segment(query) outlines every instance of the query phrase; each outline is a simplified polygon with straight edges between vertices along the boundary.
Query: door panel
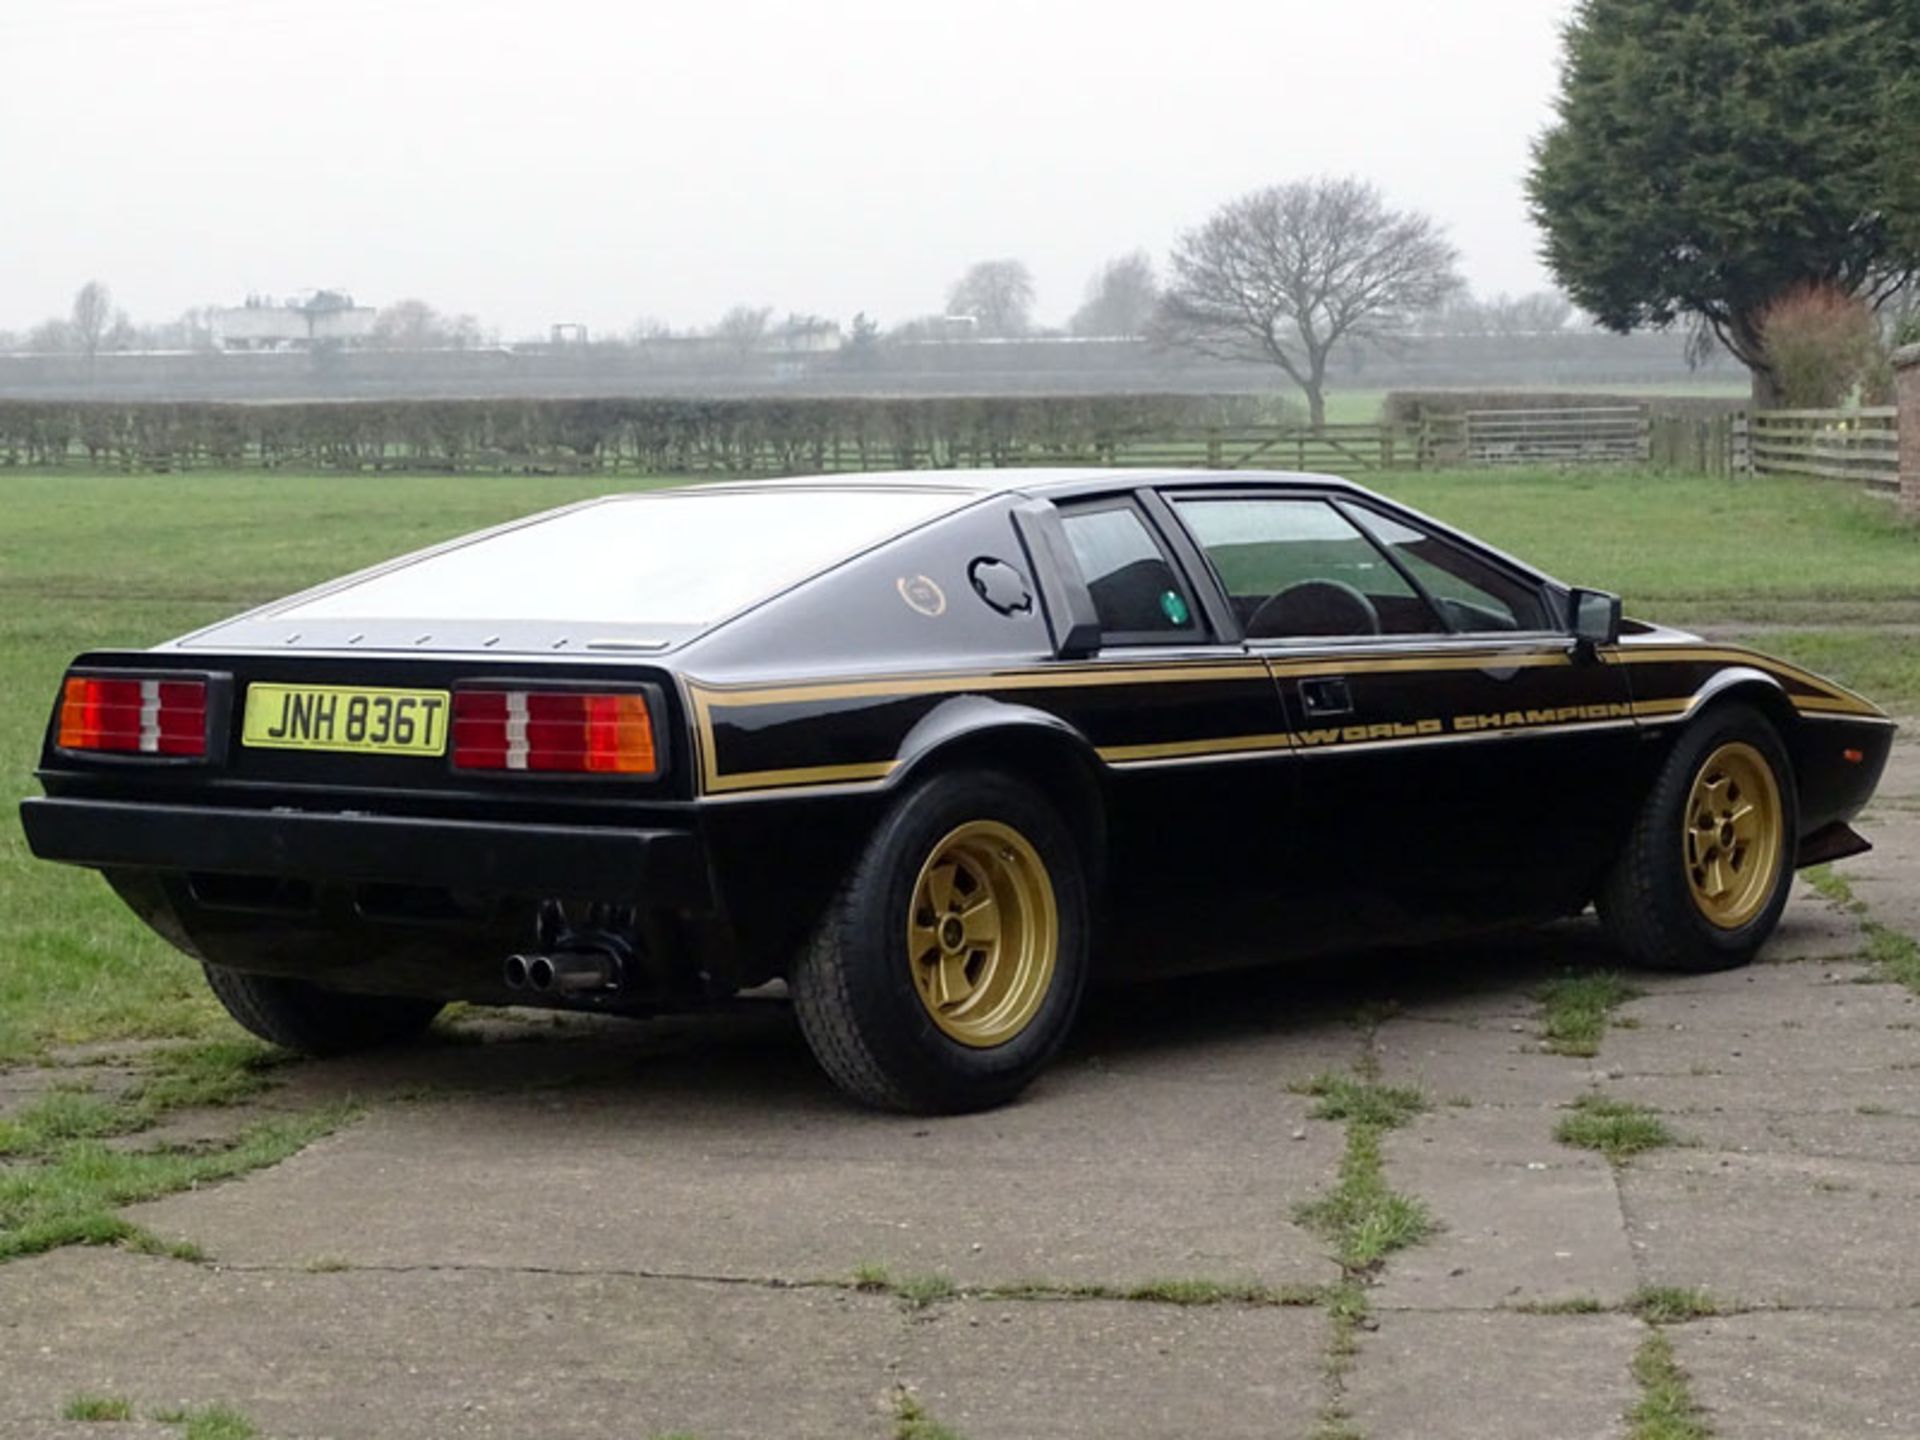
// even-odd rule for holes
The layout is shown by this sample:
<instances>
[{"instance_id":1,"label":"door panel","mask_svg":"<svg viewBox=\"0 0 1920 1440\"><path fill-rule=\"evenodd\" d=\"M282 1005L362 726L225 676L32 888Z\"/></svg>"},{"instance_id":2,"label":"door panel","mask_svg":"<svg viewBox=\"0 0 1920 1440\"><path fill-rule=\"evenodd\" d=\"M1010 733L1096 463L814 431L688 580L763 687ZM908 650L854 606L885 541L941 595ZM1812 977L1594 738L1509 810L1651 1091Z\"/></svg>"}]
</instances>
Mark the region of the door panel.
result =
<instances>
[{"instance_id":1,"label":"door panel","mask_svg":"<svg viewBox=\"0 0 1920 1440\"><path fill-rule=\"evenodd\" d=\"M1298 816L1307 833L1300 879L1321 924L1359 927L1374 939L1398 939L1568 912L1582 905L1632 817L1637 736L1622 669L1580 656L1569 639L1542 637L1485 645L1463 640L1425 646L1269 655L1276 679L1289 702L1340 676L1352 700L1351 714L1322 723L1300 709Z\"/></svg>"},{"instance_id":2,"label":"door panel","mask_svg":"<svg viewBox=\"0 0 1920 1440\"><path fill-rule=\"evenodd\" d=\"M1584 901L1630 810L1636 735L1623 672L1581 653L1557 627L1551 590L1542 580L1356 497L1221 491L1169 495L1171 509L1200 549L1253 651L1266 657L1290 720L1297 761L1288 866L1268 881L1290 906L1289 934L1300 948L1414 937L1570 910Z\"/></svg>"},{"instance_id":3,"label":"door panel","mask_svg":"<svg viewBox=\"0 0 1920 1440\"><path fill-rule=\"evenodd\" d=\"M1062 510L1062 524L1102 627L1103 647L1091 663L1112 672L1116 685L1083 689L1074 718L1108 766L1108 919L1098 955L1103 974L1169 973L1271 958L1271 948L1249 951L1249 938L1271 933L1275 899L1268 878L1292 864L1293 763L1286 715L1266 663L1213 631L1213 604L1203 603L1161 530L1132 497L1111 496ZM1152 678L1138 684L1121 683L1128 674Z\"/></svg>"}]
</instances>

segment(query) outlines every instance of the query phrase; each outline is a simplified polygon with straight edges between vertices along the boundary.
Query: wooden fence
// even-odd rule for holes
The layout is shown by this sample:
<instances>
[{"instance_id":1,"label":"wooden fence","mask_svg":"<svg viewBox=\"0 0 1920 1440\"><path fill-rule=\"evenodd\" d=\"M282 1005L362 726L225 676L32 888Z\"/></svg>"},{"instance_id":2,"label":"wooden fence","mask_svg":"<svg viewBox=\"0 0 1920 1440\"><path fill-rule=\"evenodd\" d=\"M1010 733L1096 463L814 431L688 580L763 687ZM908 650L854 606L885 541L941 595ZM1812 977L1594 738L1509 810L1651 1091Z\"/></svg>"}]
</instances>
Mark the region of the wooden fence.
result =
<instances>
[{"instance_id":1,"label":"wooden fence","mask_svg":"<svg viewBox=\"0 0 1920 1440\"><path fill-rule=\"evenodd\" d=\"M1638 465L1676 473L1804 475L1898 489L1898 420L1894 408L1709 414L1659 413L1643 404L1419 411L1416 418L1321 427L1274 422L1208 397L1073 397L755 401L649 400L364 403L328 405L163 405L0 402L0 470L78 465L140 471L215 469L728 475L835 473L896 469L1061 466L1303 470L1358 475L1388 470L1511 465Z\"/></svg>"},{"instance_id":2,"label":"wooden fence","mask_svg":"<svg viewBox=\"0 0 1920 1440\"><path fill-rule=\"evenodd\" d=\"M1640 464L1648 458L1648 411L1643 405L1531 409L1471 410L1464 413L1462 430L1466 462L1473 465Z\"/></svg>"},{"instance_id":3,"label":"wooden fence","mask_svg":"<svg viewBox=\"0 0 1920 1440\"><path fill-rule=\"evenodd\" d=\"M959 450L946 459L949 464L1008 466L1102 466L1180 469L1250 469L1328 471L1344 474L1419 467L1423 454L1418 427L1383 424L1329 424L1316 431L1304 426L1277 424L1187 427L1156 434L1096 435L1080 441L1003 443L990 453ZM865 469L861 455L835 447L822 456L822 468L829 471ZM915 457L917 463L931 463L933 457Z\"/></svg>"},{"instance_id":4,"label":"wooden fence","mask_svg":"<svg viewBox=\"0 0 1920 1440\"><path fill-rule=\"evenodd\" d=\"M1898 411L1892 407L1872 407L1853 410L1783 410L1754 412L1749 425L1749 462L1752 473L1803 476L1854 481L1876 489L1898 491Z\"/></svg>"}]
</instances>

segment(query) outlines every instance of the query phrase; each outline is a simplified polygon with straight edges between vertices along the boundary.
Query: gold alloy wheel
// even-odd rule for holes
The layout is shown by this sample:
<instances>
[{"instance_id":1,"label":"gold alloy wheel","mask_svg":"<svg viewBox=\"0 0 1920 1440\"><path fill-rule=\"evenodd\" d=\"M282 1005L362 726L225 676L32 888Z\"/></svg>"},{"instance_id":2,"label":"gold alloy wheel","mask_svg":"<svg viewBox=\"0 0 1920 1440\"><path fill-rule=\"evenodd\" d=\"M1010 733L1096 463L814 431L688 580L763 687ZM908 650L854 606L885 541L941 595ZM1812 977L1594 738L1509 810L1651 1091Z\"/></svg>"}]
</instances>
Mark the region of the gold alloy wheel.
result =
<instances>
[{"instance_id":1,"label":"gold alloy wheel","mask_svg":"<svg viewBox=\"0 0 1920 1440\"><path fill-rule=\"evenodd\" d=\"M1778 784L1771 766L1757 749L1743 742L1731 742L1716 749L1696 773L1683 818L1684 859L1693 900L1701 915L1718 928L1737 929L1753 920L1771 899L1784 840L1784 811Z\"/></svg>"},{"instance_id":2,"label":"gold alloy wheel","mask_svg":"<svg viewBox=\"0 0 1920 1440\"><path fill-rule=\"evenodd\" d=\"M1011 1041L1034 1020L1051 988L1059 950L1059 918L1050 876L1038 852L1017 830L996 821L976 820L954 829L935 846L915 882L907 927L908 958L916 991L936 1025L949 1037L968 1047L987 1048Z\"/></svg>"}]
</instances>

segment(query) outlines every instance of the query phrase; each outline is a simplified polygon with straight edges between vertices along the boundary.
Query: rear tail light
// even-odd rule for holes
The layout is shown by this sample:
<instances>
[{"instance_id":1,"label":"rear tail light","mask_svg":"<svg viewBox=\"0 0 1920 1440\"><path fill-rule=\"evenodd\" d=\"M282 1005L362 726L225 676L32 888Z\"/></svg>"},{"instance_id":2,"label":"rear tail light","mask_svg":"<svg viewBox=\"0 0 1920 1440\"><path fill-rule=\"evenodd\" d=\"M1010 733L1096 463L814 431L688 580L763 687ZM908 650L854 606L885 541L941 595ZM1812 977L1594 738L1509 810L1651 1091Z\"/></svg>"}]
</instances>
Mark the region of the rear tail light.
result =
<instances>
[{"instance_id":1,"label":"rear tail light","mask_svg":"<svg viewBox=\"0 0 1920 1440\"><path fill-rule=\"evenodd\" d=\"M652 717L645 694L636 692L545 691L510 689L461 689L453 694L452 759L455 769L650 776L659 771Z\"/></svg>"},{"instance_id":2,"label":"rear tail light","mask_svg":"<svg viewBox=\"0 0 1920 1440\"><path fill-rule=\"evenodd\" d=\"M209 752L209 684L203 679L69 675L64 681L57 727L57 744L62 750L183 758L205 758Z\"/></svg>"}]
</instances>

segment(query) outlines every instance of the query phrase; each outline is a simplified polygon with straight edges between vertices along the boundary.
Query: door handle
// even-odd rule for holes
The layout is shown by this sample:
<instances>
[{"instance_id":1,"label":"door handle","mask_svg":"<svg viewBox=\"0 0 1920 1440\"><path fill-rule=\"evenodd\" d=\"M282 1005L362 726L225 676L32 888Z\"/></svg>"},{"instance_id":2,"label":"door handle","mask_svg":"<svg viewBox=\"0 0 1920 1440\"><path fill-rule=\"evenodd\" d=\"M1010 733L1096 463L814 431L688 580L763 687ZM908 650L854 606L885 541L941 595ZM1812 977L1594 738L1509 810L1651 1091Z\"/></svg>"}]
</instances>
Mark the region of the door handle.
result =
<instances>
[{"instance_id":1,"label":"door handle","mask_svg":"<svg viewBox=\"0 0 1920 1440\"><path fill-rule=\"evenodd\" d=\"M1343 677L1315 677L1298 681L1298 690L1304 712L1308 717L1328 717L1350 715L1354 710L1347 680Z\"/></svg>"}]
</instances>

